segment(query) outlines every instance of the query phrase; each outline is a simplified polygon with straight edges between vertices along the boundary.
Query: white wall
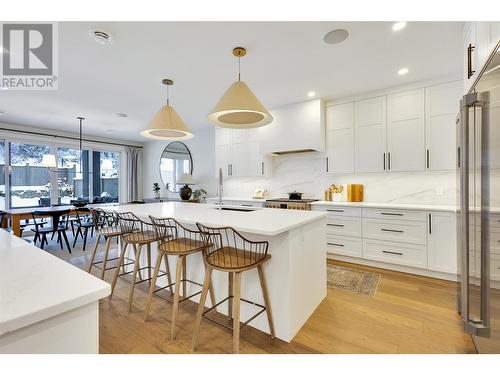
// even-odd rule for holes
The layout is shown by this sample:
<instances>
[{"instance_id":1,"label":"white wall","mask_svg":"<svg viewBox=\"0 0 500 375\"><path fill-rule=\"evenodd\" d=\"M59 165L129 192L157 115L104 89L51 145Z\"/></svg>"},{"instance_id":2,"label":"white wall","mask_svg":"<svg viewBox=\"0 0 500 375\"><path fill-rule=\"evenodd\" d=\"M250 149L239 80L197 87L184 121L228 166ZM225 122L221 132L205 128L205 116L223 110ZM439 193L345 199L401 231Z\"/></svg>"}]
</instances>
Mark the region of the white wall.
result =
<instances>
[{"instance_id":1,"label":"white wall","mask_svg":"<svg viewBox=\"0 0 500 375\"><path fill-rule=\"evenodd\" d=\"M192 155L193 161L193 177L197 183L193 188L202 188L206 190L209 196L213 196L216 192L215 167L215 133L213 127L209 127L204 129L194 131L194 138L182 142L187 145ZM153 198L152 184L157 181L163 189L161 192L162 197L178 197L178 193L169 193L165 191L164 186L161 180L159 170L159 164L160 158L164 149L170 141L153 141L144 143L143 152L143 187L142 192L144 198Z\"/></svg>"},{"instance_id":2,"label":"white wall","mask_svg":"<svg viewBox=\"0 0 500 375\"><path fill-rule=\"evenodd\" d=\"M286 193L296 190L304 193L304 198L314 198L323 199L324 192L332 183L336 184L359 183L365 186L364 200L368 202L384 202L415 203L456 205L456 175L455 171L443 172L377 173L360 175L342 176L327 175L325 169L325 155L321 153L306 153L274 157L274 169L272 178L229 178L225 181L224 192L226 196L237 197L250 197L256 187L268 188L271 197L286 197ZM442 194L437 191L442 189Z\"/></svg>"}]
</instances>

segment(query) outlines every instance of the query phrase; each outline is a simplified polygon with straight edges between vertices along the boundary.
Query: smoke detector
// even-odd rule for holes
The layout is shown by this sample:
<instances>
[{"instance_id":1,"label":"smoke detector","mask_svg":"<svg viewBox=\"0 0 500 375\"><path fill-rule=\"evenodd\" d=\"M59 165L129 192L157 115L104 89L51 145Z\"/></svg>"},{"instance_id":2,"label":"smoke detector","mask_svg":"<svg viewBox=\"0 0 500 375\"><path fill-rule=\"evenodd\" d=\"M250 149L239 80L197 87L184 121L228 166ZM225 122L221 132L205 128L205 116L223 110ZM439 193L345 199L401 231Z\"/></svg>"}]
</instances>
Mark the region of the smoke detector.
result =
<instances>
[{"instance_id":1,"label":"smoke detector","mask_svg":"<svg viewBox=\"0 0 500 375\"><path fill-rule=\"evenodd\" d=\"M89 31L90 36L98 43L102 45L110 44L113 40L111 34L107 32L106 31L93 29Z\"/></svg>"},{"instance_id":2,"label":"smoke detector","mask_svg":"<svg viewBox=\"0 0 500 375\"><path fill-rule=\"evenodd\" d=\"M349 34L348 30L344 29L336 29L331 31L324 35L322 39L325 44L327 44L332 45L341 43L347 39L349 35Z\"/></svg>"}]
</instances>

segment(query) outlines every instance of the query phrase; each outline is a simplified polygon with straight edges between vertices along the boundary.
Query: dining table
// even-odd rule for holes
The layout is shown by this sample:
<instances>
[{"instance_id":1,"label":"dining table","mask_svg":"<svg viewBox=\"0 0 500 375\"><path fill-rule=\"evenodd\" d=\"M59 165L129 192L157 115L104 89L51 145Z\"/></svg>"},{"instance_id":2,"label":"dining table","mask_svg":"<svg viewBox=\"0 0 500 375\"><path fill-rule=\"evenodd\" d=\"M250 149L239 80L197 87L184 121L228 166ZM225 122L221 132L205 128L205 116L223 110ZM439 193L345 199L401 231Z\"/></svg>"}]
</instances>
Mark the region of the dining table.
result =
<instances>
[{"instance_id":1,"label":"dining table","mask_svg":"<svg viewBox=\"0 0 500 375\"><path fill-rule=\"evenodd\" d=\"M70 215L76 214L78 207L71 205L59 205L47 207L35 207L17 208L2 210L5 214L5 218L1 224L3 228L7 226L8 219L10 219L11 224L11 228L14 235L21 237L21 220L32 220L32 212L36 210L38 212L47 212L47 215L50 216L51 212L58 211L65 209L70 209ZM119 203L95 203L93 204L88 204L84 207L91 208L102 208L106 207L115 206Z\"/></svg>"}]
</instances>

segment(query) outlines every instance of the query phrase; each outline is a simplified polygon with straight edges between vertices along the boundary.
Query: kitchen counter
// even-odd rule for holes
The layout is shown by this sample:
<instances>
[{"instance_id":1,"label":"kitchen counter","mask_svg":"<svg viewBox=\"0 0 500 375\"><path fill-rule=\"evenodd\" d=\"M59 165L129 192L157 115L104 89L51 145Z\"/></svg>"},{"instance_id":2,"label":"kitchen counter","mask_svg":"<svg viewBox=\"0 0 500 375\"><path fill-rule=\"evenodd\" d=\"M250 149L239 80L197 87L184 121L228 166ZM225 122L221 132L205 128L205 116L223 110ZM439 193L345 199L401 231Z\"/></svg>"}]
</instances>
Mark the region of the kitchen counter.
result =
<instances>
[{"instance_id":1,"label":"kitchen counter","mask_svg":"<svg viewBox=\"0 0 500 375\"><path fill-rule=\"evenodd\" d=\"M99 326L98 321L98 301L110 294L110 285L0 228L0 302L0 353L98 353Z\"/></svg>"},{"instance_id":2,"label":"kitchen counter","mask_svg":"<svg viewBox=\"0 0 500 375\"><path fill-rule=\"evenodd\" d=\"M217 210L218 206L214 204L204 204L173 202L166 202L162 203L155 203L136 205L122 205L107 208L117 212L132 212L144 220L149 220L149 215L162 218L169 217L173 217L181 223L194 225L198 222L211 226L230 226L239 231L247 233L268 236L273 236L286 232L290 230L326 217L326 213L309 211L288 210L264 208L254 208L248 212L239 211ZM227 204L223 206L229 208L232 206Z\"/></svg>"},{"instance_id":3,"label":"kitchen counter","mask_svg":"<svg viewBox=\"0 0 500 375\"><path fill-rule=\"evenodd\" d=\"M454 205L440 205L420 204L398 203L384 203L362 202L344 202L322 201L318 201L310 204L313 206L322 206L329 205L333 206L356 207L376 208L397 209L419 210L432 211L439 211L456 212L458 211L458 207Z\"/></svg>"},{"instance_id":4,"label":"kitchen counter","mask_svg":"<svg viewBox=\"0 0 500 375\"><path fill-rule=\"evenodd\" d=\"M268 198L256 199L258 198L249 198L227 197L223 197L223 201L228 201L255 202L265 202ZM211 197L206 199L208 203L209 202L214 203L219 201L219 198L217 197Z\"/></svg>"},{"instance_id":5,"label":"kitchen counter","mask_svg":"<svg viewBox=\"0 0 500 375\"><path fill-rule=\"evenodd\" d=\"M167 202L160 203L129 205L108 208L118 212L131 212L145 220L149 220L148 215L159 217L172 217L186 226L194 229L197 221L210 226L230 226L241 232L249 241L268 241L271 260L264 263L263 267L267 283L276 337L287 342L291 341L295 335L326 296L326 250L324 245L327 212L288 210L253 207L250 212L234 211L219 211L216 205L208 204ZM263 305L263 299L257 269L243 273L242 294L246 299ZM189 279L199 283L203 283L204 271L202 255L198 253L186 257ZM212 284L217 302L227 297L227 273L215 271L212 275ZM266 314L262 314L248 324L264 332L269 332ZM241 321L245 321L256 312L255 306L241 303ZM177 261L176 257L169 257L170 270L175 270ZM227 304L223 303L216 309L222 313L227 314ZM166 278L158 278L157 287L166 287ZM189 284L186 293L190 295L199 290ZM141 266L146 266L146 259L141 259ZM206 307L211 307L211 300L207 299ZM191 299L197 303L200 296L196 296ZM152 251L156 253L156 244L152 244Z\"/></svg>"}]
</instances>

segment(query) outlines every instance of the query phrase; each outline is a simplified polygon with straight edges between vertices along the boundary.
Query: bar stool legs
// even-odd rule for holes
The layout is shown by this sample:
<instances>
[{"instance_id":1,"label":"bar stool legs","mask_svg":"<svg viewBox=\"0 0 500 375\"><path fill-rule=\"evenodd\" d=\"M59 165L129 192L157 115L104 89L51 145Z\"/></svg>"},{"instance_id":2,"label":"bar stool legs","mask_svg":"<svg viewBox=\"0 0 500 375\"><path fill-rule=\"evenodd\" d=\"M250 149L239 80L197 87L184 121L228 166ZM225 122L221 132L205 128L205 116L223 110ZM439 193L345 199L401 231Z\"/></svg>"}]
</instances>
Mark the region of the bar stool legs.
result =
<instances>
[{"instance_id":1,"label":"bar stool legs","mask_svg":"<svg viewBox=\"0 0 500 375\"><path fill-rule=\"evenodd\" d=\"M241 278L242 272L236 272L234 276L235 276L234 285L234 295L233 318L233 353L239 354L239 348L240 326L240 308L241 286Z\"/></svg>"},{"instance_id":2,"label":"bar stool legs","mask_svg":"<svg viewBox=\"0 0 500 375\"><path fill-rule=\"evenodd\" d=\"M233 341L233 352L239 355L239 342L241 325L240 321L241 301L250 302L241 298L241 280L243 271L237 272L228 272L228 297L225 299L228 303L228 320L232 319ZM193 334L191 351L194 351L197 344L202 317L211 310L204 311L207 293L211 288L211 278L212 268L206 265L206 273L202 292L197 312ZM267 316L271 338L275 338L275 333L268 291L264 273L262 267L261 263L257 268L264 301L264 306L256 305L264 308ZM252 318L246 321L243 325L244 326L252 319L264 311L261 311ZM224 300L216 304L217 305L225 301Z\"/></svg>"},{"instance_id":3,"label":"bar stool legs","mask_svg":"<svg viewBox=\"0 0 500 375\"><path fill-rule=\"evenodd\" d=\"M131 284L129 294L129 298L128 311L130 314L131 310L132 304L135 287L136 279L138 270L139 270L139 274L140 276L140 272L139 267L140 269L139 261L140 263L140 256L142 248L142 244L137 248L136 244L132 244L134 249L135 255L134 269L133 271ZM141 275L140 278L142 279Z\"/></svg>"},{"instance_id":4,"label":"bar stool legs","mask_svg":"<svg viewBox=\"0 0 500 375\"><path fill-rule=\"evenodd\" d=\"M205 275L203 287L199 303L198 308L193 335L192 341L192 345L191 350L194 351L196 346L199 334L200 326L203 312L206 301L207 294L210 287L211 281L212 268L205 266Z\"/></svg>"},{"instance_id":5,"label":"bar stool legs","mask_svg":"<svg viewBox=\"0 0 500 375\"><path fill-rule=\"evenodd\" d=\"M179 299L181 279L181 275L185 275L185 256L180 256L177 262L176 271L175 290L174 295L172 316L171 329L171 340L175 340L176 321L179 304ZM186 297L186 284L184 281L183 286L183 296Z\"/></svg>"},{"instance_id":6,"label":"bar stool legs","mask_svg":"<svg viewBox=\"0 0 500 375\"><path fill-rule=\"evenodd\" d=\"M272 314L269 298L268 292L267 285L262 267L260 264L257 268L262 291L263 293L264 305L266 309L266 313L267 315L271 338L275 338L275 333Z\"/></svg>"},{"instance_id":7,"label":"bar stool legs","mask_svg":"<svg viewBox=\"0 0 500 375\"><path fill-rule=\"evenodd\" d=\"M119 259L111 285L111 292L109 297L110 301L113 295L117 280L119 275L120 269L120 268L123 264L124 259L127 245L123 243L121 245L121 250Z\"/></svg>"}]
</instances>

